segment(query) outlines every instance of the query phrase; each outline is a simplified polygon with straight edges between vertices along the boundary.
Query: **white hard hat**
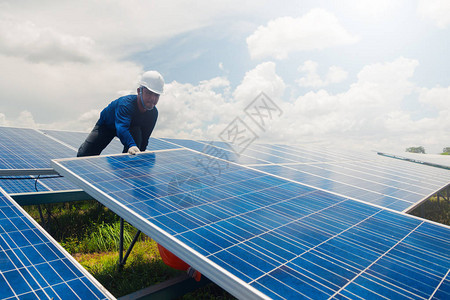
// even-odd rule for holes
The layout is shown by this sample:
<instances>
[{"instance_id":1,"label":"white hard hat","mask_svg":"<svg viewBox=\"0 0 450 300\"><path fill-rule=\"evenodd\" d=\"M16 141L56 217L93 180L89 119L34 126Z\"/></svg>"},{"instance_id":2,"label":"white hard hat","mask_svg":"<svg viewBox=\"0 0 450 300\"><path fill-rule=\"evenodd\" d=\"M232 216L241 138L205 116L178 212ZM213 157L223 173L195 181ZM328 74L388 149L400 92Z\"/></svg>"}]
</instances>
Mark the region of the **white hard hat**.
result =
<instances>
[{"instance_id":1,"label":"white hard hat","mask_svg":"<svg viewBox=\"0 0 450 300\"><path fill-rule=\"evenodd\" d=\"M139 83L141 87L142 86L145 87L151 91L157 94L161 94L163 93L164 85L164 80L162 76L159 72L155 71L148 71L143 74Z\"/></svg>"}]
</instances>

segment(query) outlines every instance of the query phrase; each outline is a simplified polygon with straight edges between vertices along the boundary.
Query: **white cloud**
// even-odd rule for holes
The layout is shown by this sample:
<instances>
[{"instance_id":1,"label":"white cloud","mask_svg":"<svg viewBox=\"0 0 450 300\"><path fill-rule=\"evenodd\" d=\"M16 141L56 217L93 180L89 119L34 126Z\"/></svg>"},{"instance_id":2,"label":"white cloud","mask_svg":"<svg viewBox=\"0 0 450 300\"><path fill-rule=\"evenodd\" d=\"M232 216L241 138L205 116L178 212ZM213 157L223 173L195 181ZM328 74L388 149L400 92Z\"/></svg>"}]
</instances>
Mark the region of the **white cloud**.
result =
<instances>
[{"instance_id":1,"label":"white cloud","mask_svg":"<svg viewBox=\"0 0 450 300\"><path fill-rule=\"evenodd\" d=\"M40 28L46 28L52 31L57 31L73 37L86 37L102 48L102 52L108 52L111 56L124 57L133 53L146 50L181 33L207 26L219 20L223 20L231 16L245 12L253 12L256 4L260 4L260 1L239 1L235 0L225 1L216 1L198 0L194 2L189 2L177 0L173 1L146 1L128 0L94 1L88 0L66 1L42 0L38 1L10 1L6 3L1 2L0 18L12 16L16 19L31 23Z\"/></svg>"},{"instance_id":2,"label":"white cloud","mask_svg":"<svg viewBox=\"0 0 450 300\"><path fill-rule=\"evenodd\" d=\"M317 8L310 11L306 14L298 18L286 17L282 17L269 21L266 26L259 26L255 32L247 38L247 43L250 54L253 59L257 59L270 56L279 59L284 59L288 57L289 53L297 51L320 50L331 47L355 43L358 39L353 36L342 26L337 18L333 14L322 9Z\"/></svg>"},{"instance_id":3,"label":"white cloud","mask_svg":"<svg viewBox=\"0 0 450 300\"><path fill-rule=\"evenodd\" d=\"M425 88L421 88L420 91L419 101L426 104L430 105L437 109L441 111L446 111L450 110L450 87L442 87L438 86L430 89Z\"/></svg>"},{"instance_id":4,"label":"white cloud","mask_svg":"<svg viewBox=\"0 0 450 300\"><path fill-rule=\"evenodd\" d=\"M283 80L276 72L276 64L272 62L261 63L246 73L239 86L232 90L230 82L225 77L217 77L203 81L196 85L174 81L167 84L165 93L158 104L159 117L154 136L199 139L218 139L219 135L236 116L245 120L244 108L263 90L281 107L283 114L279 117L274 119L265 132L258 132L259 142L306 143L313 141L325 142L330 146L353 148L357 147L372 150L391 151L403 151L406 147L421 145L430 153L441 151L445 142L449 140L450 110L448 103L450 96L450 87L420 88L413 85L410 80L418 64L416 60L401 57L391 62L381 63L365 66L358 74L357 79L346 92L334 94L323 90L309 92L289 102L282 100L286 85ZM26 111L16 120L6 119L7 114L0 112L0 125L21 126L25 123L36 127L78 130L90 130L97 119L99 112L97 103L96 109L85 110L72 120L55 122L34 122L36 118ZM420 102L438 110L437 116L418 119L413 119L410 112L403 110L402 101L409 95L417 95Z\"/></svg>"},{"instance_id":5,"label":"white cloud","mask_svg":"<svg viewBox=\"0 0 450 300\"><path fill-rule=\"evenodd\" d=\"M66 62L79 62L86 63L96 58L93 52L93 40L84 36L71 36L50 28L39 27L29 21L25 21L13 18L3 17L0 21L0 53L11 56L22 57L33 62L57 63Z\"/></svg>"},{"instance_id":6,"label":"white cloud","mask_svg":"<svg viewBox=\"0 0 450 300\"><path fill-rule=\"evenodd\" d=\"M342 69L336 66L331 66L326 74L323 80L317 72L318 65L315 61L308 60L298 67L298 71L306 73L306 76L302 77L296 81L300 86L316 88L326 86L330 84L337 83L344 81L347 77L348 73Z\"/></svg>"},{"instance_id":7,"label":"white cloud","mask_svg":"<svg viewBox=\"0 0 450 300\"><path fill-rule=\"evenodd\" d=\"M155 136L166 137L176 137L181 138L186 137L198 139L207 138L212 138L208 128L212 124L220 124L225 120L232 117L235 112L232 108L233 105L227 99L230 82L225 78L218 77L203 81L196 85L179 83L175 81L167 84L165 88L165 92L158 103L159 119L155 131Z\"/></svg>"},{"instance_id":8,"label":"white cloud","mask_svg":"<svg viewBox=\"0 0 450 300\"><path fill-rule=\"evenodd\" d=\"M258 95L263 92L271 98L277 99L282 97L286 86L282 78L276 74L276 64L273 62L263 62L251 70L246 73L240 85L236 89L233 94L233 98L237 101L243 103L243 107L254 99Z\"/></svg>"},{"instance_id":9,"label":"white cloud","mask_svg":"<svg viewBox=\"0 0 450 300\"><path fill-rule=\"evenodd\" d=\"M431 147L436 151L443 147L441 143L449 138L448 129L450 117L449 109L442 110L448 100L448 89L441 88L428 90L422 89L420 98L422 102L430 103L441 109L438 116L413 120L409 112L404 111L401 104L405 97L418 91L410 81L419 62L411 59L399 58L392 62L375 64L366 66L359 72L358 79L345 93L331 94L323 90L308 93L299 97L292 103L286 102L282 103L283 116L274 122L272 130L261 136L264 141L300 143L315 140L327 141L332 145L351 147L358 145L371 149L383 150L390 149L402 151L407 147L413 145L422 145L426 147Z\"/></svg>"},{"instance_id":10,"label":"white cloud","mask_svg":"<svg viewBox=\"0 0 450 300\"><path fill-rule=\"evenodd\" d=\"M418 4L417 9L419 16L432 20L438 27L442 29L446 28L450 23L450 1L446 0L419 0Z\"/></svg>"},{"instance_id":11,"label":"white cloud","mask_svg":"<svg viewBox=\"0 0 450 300\"><path fill-rule=\"evenodd\" d=\"M219 135L234 118L238 117L245 118L244 108L254 100L262 91L275 101L280 101L285 89L285 83L276 73L276 65L272 62L264 62L247 72L239 86L231 94L230 83L226 78L218 77L200 82L198 85L184 84L176 82L169 83L165 93L158 104L159 118L155 131L155 135L163 137L172 137L198 139L213 139L217 140Z\"/></svg>"},{"instance_id":12,"label":"white cloud","mask_svg":"<svg viewBox=\"0 0 450 300\"><path fill-rule=\"evenodd\" d=\"M63 64L54 64L34 63L22 58L0 55L0 60L2 79L0 83L0 112L7 116L16 115L21 111L25 109L33 113L36 122L41 123L67 122L92 109L99 109L118 97L118 91L136 89L138 76L142 73L142 69L133 63L116 61L107 59L97 60L87 64L82 64L74 62L67 62Z\"/></svg>"}]
</instances>

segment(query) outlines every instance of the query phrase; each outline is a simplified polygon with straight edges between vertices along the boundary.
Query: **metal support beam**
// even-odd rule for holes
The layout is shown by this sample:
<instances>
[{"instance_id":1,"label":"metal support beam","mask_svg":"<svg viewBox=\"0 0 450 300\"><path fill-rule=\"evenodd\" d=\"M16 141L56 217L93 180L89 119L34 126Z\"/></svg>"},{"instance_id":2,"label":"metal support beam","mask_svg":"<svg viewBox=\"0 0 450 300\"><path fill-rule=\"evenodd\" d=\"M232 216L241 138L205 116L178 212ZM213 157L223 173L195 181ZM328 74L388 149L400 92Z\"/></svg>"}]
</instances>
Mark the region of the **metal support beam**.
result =
<instances>
[{"instance_id":1,"label":"metal support beam","mask_svg":"<svg viewBox=\"0 0 450 300\"><path fill-rule=\"evenodd\" d=\"M18 204L22 206L31 205L45 204L52 203L60 203L76 201L91 200L96 200L82 190L80 189L78 190L54 191L39 192L21 193L9 194Z\"/></svg>"},{"instance_id":2,"label":"metal support beam","mask_svg":"<svg viewBox=\"0 0 450 300\"><path fill-rule=\"evenodd\" d=\"M38 169L0 169L0 176L19 176L38 175L59 175L54 169L50 168L42 168Z\"/></svg>"},{"instance_id":3,"label":"metal support beam","mask_svg":"<svg viewBox=\"0 0 450 300\"><path fill-rule=\"evenodd\" d=\"M126 252L125 256L123 256L123 251L124 237L123 239L124 231L124 222L123 218L120 218L120 235L119 254L119 268L122 269L125 264L127 259L133 248L138 239L139 236L141 232L142 231L138 230Z\"/></svg>"}]
</instances>

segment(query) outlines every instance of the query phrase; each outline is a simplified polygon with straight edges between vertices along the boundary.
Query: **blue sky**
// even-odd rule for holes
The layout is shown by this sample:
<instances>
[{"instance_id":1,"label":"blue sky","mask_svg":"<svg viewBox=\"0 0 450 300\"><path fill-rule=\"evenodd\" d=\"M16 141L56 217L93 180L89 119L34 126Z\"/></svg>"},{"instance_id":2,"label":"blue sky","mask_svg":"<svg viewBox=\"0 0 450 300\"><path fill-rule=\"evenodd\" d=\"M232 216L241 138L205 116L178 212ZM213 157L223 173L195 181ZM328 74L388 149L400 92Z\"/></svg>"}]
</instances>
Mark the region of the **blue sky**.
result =
<instances>
[{"instance_id":1,"label":"blue sky","mask_svg":"<svg viewBox=\"0 0 450 300\"><path fill-rule=\"evenodd\" d=\"M403 151L406 147L423 145L429 153L437 153L450 144L450 59L448 55L450 31L450 3L444 0L382 1L176 1L25 1L0 1L0 125L77 130L90 130L103 107L121 95L134 92L139 75L145 70L156 69L166 78L166 91L158 105L160 116L154 135L164 137L215 139L236 117L245 118L244 108L262 91L282 109L282 115L271 120L264 131L258 132L259 142L303 143L318 142L325 144L385 151Z\"/></svg>"}]
</instances>

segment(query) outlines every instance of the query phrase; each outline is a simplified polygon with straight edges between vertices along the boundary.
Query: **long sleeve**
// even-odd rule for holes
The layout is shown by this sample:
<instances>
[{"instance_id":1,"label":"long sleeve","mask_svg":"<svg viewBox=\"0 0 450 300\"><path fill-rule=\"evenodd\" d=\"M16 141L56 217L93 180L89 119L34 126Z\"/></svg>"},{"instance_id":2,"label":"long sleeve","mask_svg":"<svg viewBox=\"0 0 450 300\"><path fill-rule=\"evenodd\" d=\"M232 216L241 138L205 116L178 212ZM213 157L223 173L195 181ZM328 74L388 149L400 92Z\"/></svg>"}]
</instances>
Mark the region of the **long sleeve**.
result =
<instances>
[{"instance_id":1,"label":"long sleeve","mask_svg":"<svg viewBox=\"0 0 450 300\"><path fill-rule=\"evenodd\" d=\"M133 109L126 105L121 104L117 107L115 115L115 121L116 133L120 140L123 145L127 148L129 148L133 146L137 146L129 130L132 116L133 114Z\"/></svg>"}]
</instances>

